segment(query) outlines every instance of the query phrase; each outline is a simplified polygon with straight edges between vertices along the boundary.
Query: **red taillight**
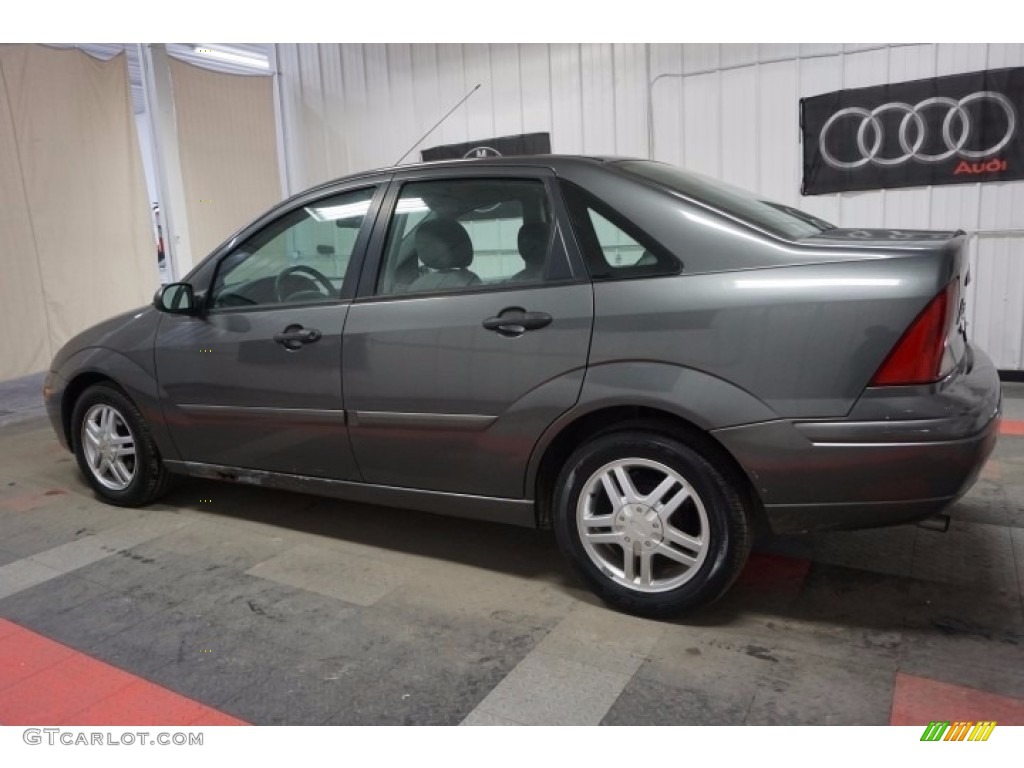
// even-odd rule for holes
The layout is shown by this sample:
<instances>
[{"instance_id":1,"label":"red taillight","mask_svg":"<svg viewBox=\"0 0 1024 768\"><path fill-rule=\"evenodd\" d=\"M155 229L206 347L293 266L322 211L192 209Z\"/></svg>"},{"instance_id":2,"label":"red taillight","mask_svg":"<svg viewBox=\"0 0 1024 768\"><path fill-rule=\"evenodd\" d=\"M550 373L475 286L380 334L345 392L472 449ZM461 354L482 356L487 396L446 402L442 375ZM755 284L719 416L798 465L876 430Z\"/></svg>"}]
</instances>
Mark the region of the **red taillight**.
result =
<instances>
[{"instance_id":1,"label":"red taillight","mask_svg":"<svg viewBox=\"0 0 1024 768\"><path fill-rule=\"evenodd\" d=\"M958 298L959 281L955 278L923 310L903 335L876 373L870 384L877 386L909 385L931 383L940 379L945 373L942 369L947 340Z\"/></svg>"}]
</instances>

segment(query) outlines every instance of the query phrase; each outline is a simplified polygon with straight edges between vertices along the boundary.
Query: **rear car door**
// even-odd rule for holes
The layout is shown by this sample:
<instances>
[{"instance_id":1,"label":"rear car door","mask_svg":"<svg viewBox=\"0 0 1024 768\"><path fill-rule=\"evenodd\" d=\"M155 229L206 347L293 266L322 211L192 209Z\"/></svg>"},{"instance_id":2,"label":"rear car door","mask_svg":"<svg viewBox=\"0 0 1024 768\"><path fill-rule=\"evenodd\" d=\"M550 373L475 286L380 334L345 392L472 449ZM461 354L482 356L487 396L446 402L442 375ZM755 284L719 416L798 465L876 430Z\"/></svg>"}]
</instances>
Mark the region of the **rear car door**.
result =
<instances>
[{"instance_id":1,"label":"rear car door","mask_svg":"<svg viewBox=\"0 0 1024 768\"><path fill-rule=\"evenodd\" d=\"M376 484L515 499L531 496L523 486L530 453L544 429L577 401L586 367L593 320L593 290L573 245L552 172L544 168L474 167L467 169L406 172L395 176L377 224L355 302L350 309L343 345L344 392L353 448L365 481Z\"/></svg>"},{"instance_id":2,"label":"rear car door","mask_svg":"<svg viewBox=\"0 0 1024 768\"><path fill-rule=\"evenodd\" d=\"M198 316L164 315L156 341L156 367L164 398L165 419L184 461L346 480L359 479L344 420L341 384L341 341L359 262L369 237L372 219L383 197L385 186L365 183L295 205L249 235L219 258L207 285L194 285L205 309Z\"/></svg>"}]
</instances>

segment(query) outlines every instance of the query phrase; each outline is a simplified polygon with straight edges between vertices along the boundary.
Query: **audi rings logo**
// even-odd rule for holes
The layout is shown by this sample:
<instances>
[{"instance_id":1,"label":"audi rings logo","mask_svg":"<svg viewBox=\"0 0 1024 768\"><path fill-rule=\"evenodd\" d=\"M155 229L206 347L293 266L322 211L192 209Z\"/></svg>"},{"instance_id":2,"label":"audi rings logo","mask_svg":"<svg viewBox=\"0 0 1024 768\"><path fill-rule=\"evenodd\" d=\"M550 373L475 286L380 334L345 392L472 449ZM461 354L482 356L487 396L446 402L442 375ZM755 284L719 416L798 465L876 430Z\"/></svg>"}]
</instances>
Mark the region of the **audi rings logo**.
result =
<instances>
[{"instance_id":1,"label":"audi rings logo","mask_svg":"<svg viewBox=\"0 0 1024 768\"><path fill-rule=\"evenodd\" d=\"M959 99L943 96L933 96L914 104L892 101L871 109L854 106L847 107L832 114L823 125L819 137L820 154L827 164L837 169L848 170L871 164L888 167L899 166L911 160L923 163L938 163L954 157L975 160L991 157L1006 147L1015 137L1017 130L1017 115L1011 100L997 91L981 90ZM856 126L856 156L846 160L837 157L832 146L838 123L857 119L861 120ZM900 118L896 135L900 153L894 156L882 156L883 147L894 148L891 140L887 143L886 128L881 118L889 112ZM1005 115L1005 132L1001 123L994 129L984 124L978 116L978 107L1002 111ZM975 146L994 132L998 135L992 137L988 146Z\"/></svg>"}]
</instances>

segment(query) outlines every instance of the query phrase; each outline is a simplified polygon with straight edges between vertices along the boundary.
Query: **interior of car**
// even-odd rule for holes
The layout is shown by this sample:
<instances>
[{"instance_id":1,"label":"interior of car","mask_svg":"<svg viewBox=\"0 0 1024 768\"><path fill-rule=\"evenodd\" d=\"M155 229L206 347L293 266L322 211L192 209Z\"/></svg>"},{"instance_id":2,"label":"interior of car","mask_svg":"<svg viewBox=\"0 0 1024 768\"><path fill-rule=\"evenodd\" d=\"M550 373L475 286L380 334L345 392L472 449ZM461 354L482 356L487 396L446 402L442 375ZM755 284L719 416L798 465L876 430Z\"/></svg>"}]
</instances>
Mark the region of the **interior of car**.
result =
<instances>
[{"instance_id":1,"label":"interior of car","mask_svg":"<svg viewBox=\"0 0 1024 768\"><path fill-rule=\"evenodd\" d=\"M535 180L449 180L408 184L402 191L391 226L385 261L378 283L378 294L414 293L516 282L538 281L543 279L552 232L551 215L543 185Z\"/></svg>"}]
</instances>

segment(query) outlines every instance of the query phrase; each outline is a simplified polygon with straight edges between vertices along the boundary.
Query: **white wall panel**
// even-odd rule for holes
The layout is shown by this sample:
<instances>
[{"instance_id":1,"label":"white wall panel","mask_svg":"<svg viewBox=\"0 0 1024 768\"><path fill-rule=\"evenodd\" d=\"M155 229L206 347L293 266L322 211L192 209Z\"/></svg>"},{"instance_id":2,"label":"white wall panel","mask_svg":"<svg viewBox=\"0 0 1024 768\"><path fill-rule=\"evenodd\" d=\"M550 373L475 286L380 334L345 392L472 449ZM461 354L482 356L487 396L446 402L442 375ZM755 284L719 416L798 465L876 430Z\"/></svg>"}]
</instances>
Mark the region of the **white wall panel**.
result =
<instances>
[{"instance_id":1,"label":"white wall panel","mask_svg":"<svg viewBox=\"0 0 1024 768\"><path fill-rule=\"evenodd\" d=\"M725 68L749 65L756 63L759 59L759 46L756 44L724 44L719 46L719 56L720 66Z\"/></svg>"},{"instance_id":2,"label":"white wall panel","mask_svg":"<svg viewBox=\"0 0 1024 768\"><path fill-rule=\"evenodd\" d=\"M468 44L463 46L465 75L468 88L477 83L487 84L466 103L468 138L477 137L489 137L499 135L495 130L495 97L490 58L489 46L485 44Z\"/></svg>"},{"instance_id":3,"label":"white wall panel","mask_svg":"<svg viewBox=\"0 0 1024 768\"><path fill-rule=\"evenodd\" d=\"M649 80L646 46L618 44L613 46L614 71L613 92L615 99L615 155L641 157L647 155L647 87Z\"/></svg>"},{"instance_id":4,"label":"white wall panel","mask_svg":"<svg viewBox=\"0 0 1024 768\"><path fill-rule=\"evenodd\" d=\"M798 120L798 99L830 91L992 68L1024 65L1024 44L776 44L748 44L285 45L278 46L289 179L293 192L323 179L392 163L477 83L482 87L404 160L415 163L422 147L525 132L549 131L554 152L652 156L753 189L844 226L963 229L973 233L999 230L1004 236L973 235L969 241L974 280L969 289L971 332L1003 368L1024 368L1024 236L1005 236L1005 230L1024 229L1024 183L970 184L802 197L799 192L802 158Z\"/></svg>"},{"instance_id":5,"label":"white wall panel","mask_svg":"<svg viewBox=\"0 0 1024 768\"><path fill-rule=\"evenodd\" d=\"M758 121L758 109L757 68L753 66L743 66L736 69L722 71L720 77L721 98L720 114L722 134L719 149L721 157L720 177L727 182L746 189L758 189L757 139L760 128Z\"/></svg>"},{"instance_id":6,"label":"white wall panel","mask_svg":"<svg viewBox=\"0 0 1024 768\"><path fill-rule=\"evenodd\" d=\"M319 76L323 92L324 138L324 176L328 178L342 174L348 165L348 157L346 135L346 117L344 106L345 93L341 60L341 52L336 46L321 52L319 72Z\"/></svg>"},{"instance_id":7,"label":"white wall panel","mask_svg":"<svg viewBox=\"0 0 1024 768\"><path fill-rule=\"evenodd\" d=\"M756 160L758 164L757 189L767 197L789 205L801 206L799 193L801 164L798 140L799 134L799 112L791 106L798 102L800 83L800 64L795 60L759 65L757 75L758 105ZM764 98L767 93L772 98Z\"/></svg>"},{"instance_id":8,"label":"white wall panel","mask_svg":"<svg viewBox=\"0 0 1024 768\"><path fill-rule=\"evenodd\" d=\"M583 115L583 153L594 155L615 155L615 110L613 77L612 46L607 44L581 46L580 63L581 100Z\"/></svg>"},{"instance_id":9,"label":"white wall panel","mask_svg":"<svg viewBox=\"0 0 1024 768\"><path fill-rule=\"evenodd\" d=\"M801 43L799 46L799 55L804 58L808 57L842 53L843 45L835 43L810 43L812 44Z\"/></svg>"},{"instance_id":10,"label":"white wall panel","mask_svg":"<svg viewBox=\"0 0 1024 768\"><path fill-rule=\"evenodd\" d=\"M768 62L779 59L794 59L798 57L800 52L800 45L796 43L773 43L771 44L760 44L758 60L762 62Z\"/></svg>"},{"instance_id":11,"label":"white wall panel","mask_svg":"<svg viewBox=\"0 0 1024 768\"><path fill-rule=\"evenodd\" d=\"M717 177L721 177L721 146L723 139L723 131L721 122L722 72L716 71L706 74L689 76L682 82L683 88L683 165L695 171Z\"/></svg>"},{"instance_id":12,"label":"white wall panel","mask_svg":"<svg viewBox=\"0 0 1024 768\"><path fill-rule=\"evenodd\" d=\"M655 138L656 155L659 159L679 165L686 165L683 153L683 120L684 108L683 91L676 80L666 77L661 77L650 86L650 105L651 123L650 130ZM655 45L650 47L650 60L649 73L652 80L660 75L682 72L682 45ZM657 144L657 136L665 139L661 144ZM646 91L643 98L648 99ZM674 141L666 137L675 137Z\"/></svg>"},{"instance_id":13,"label":"white wall panel","mask_svg":"<svg viewBox=\"0 0 1024 768\"><path fill-rule=\"evenodd\" d=\"M460 100L471 86L467 84L467 80L462 46L436 45L438 60L438 77L439 91L442 109L446 111ZM434 143L457 143L469 139L468 104L466 108L460 108L441 124L437 132L430 136L423 146L429 146ZM422 126L424 131L430 128L432 124L443 116L444 112L436 114ZM417 136L402 137L401 144L410 144L418 138L418 130ZM412 153L411 159L418 157L417 153ZM469 101L479 96L478 91ZM391 137L381 137L382 141Z\"/></svg>"},{"instance_id":14,"label":"white wall panel","mask_svg":"<svg viewBox=\"0 0 1024 768\"><path fill-rule=\"evenodd\" d=\"M551 59L549 46L538 44L520 44L519 49L521 96L521 102L523 114L523 131L527 133L552 131L552 92Z\"/></svg>"},{"instance_id":15,"label":"white wall panel","mask_svg":"<svg viewBox=\"0 0 1024 768\"><path fill-rule=\"evenodd\" d=\"M582 152L584 143L583 134L583 112L580 51L581 46L577 44L552 44L550 48L550 59L552 110L552 125L551 136L552 150L557 153Z\"/></svg>"},{"instance_id":16,"label":"white wall panel","mask_svg":"<svg viewBox=\"0 0 1024 768\"><path fill-rule=\"evenodd\" d=\"M694 73L720 67L719 57L722 46L718 44L688 44L683 46L683 57L684 73Z\"/></svg>"},{"instance_id":17,"label":"white wall panel","mask_svg":"<svg viewBox=\"0 0 1024 768\"><path fill-rule=\"evenodd\" d=\"M501 126L501 135L523 133L522 89L520 77L519 45L511 44L490 45L490 54L493 90L494 125Z\"/></svg>"}]
</instances>

